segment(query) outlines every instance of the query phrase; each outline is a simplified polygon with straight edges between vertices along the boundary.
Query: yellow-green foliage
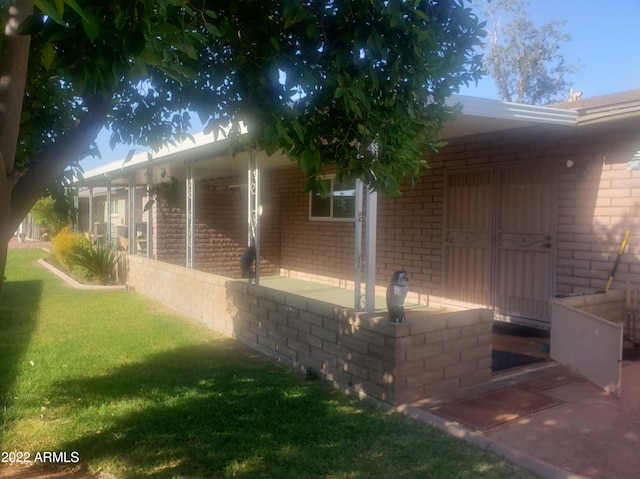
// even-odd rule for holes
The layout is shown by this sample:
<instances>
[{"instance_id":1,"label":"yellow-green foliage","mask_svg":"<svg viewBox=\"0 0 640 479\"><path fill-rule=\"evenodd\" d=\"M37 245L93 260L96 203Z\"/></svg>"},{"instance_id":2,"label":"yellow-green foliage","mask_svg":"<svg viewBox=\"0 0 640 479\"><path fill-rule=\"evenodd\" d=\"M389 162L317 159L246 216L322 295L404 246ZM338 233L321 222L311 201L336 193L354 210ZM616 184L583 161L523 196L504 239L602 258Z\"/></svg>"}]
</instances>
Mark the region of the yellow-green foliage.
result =
<instances>
[{"instance_id":1,"label":"yellow-green foliage","mask_svg":"<svg viewBox=\"0 0 640 479\"><path fill-rule=\"evenodd\" d=\"M52 240L52 246L54 259L66 268L72 270L75 263L74 256L83 249L91 248L91 243L89 239L85 237L82 233L70 231L69 228L63 228Z\"/></svg>"}]
</instances>

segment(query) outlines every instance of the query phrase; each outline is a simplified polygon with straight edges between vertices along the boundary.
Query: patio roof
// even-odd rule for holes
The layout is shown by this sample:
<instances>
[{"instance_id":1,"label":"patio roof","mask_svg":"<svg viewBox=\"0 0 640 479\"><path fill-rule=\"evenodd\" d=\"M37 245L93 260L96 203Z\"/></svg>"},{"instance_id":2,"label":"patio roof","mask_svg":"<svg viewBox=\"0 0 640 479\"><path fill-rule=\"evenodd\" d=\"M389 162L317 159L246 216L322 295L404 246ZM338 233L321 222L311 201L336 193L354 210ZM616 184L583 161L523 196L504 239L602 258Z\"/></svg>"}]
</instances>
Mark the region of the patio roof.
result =
<instances>
[{"instance_id":1,"label":"patio roof","mask_svg":"<svg viewBox=\"0 0 640 479\"><path fill-rule=\"evenodd\" d=\"M606 95L581 99L574 101L555 104L553 107L566 110L574 110L578 115L577 123L580 125L627 119L640 117L640 89L632 90Z\"/></svg>"},{"instance_id":2,"label":"patio roof","mask_svg":"<svg viewBox=\"0 0 640 479\"><path fill-rule=\"evenodd\" d=\"M111 179L111 185L128 185L130 177L135 177L136 184L145 185L147 181L145 177L146 167L154 166L154 182L160 182L161 169L181 180L185 178L186 163L192 162L194 177L245 175L249 153L240 153L234 157L228 154L231 141L221 138L217 139L211 134L198 133L190 140L164 147L149 160L147 150L134 155L129 161L122 159L88 171L84 174L84 179L76 183L85 186L105 186L107 177ZM511 103L465 96L454 96L447 100L449 107L460 103L463 109L454 119L445 125L442 138L447 139L497 131L502 131L540 124L563 126L576 126L579 113L573 110L556 107L544 107ZM290 160L284 155L276 153L270 157L263 152L258 153L261 168L266 169L290 164Z\"/></svg>"},{"instance_id":3,"label":"patio roof","mask_svg":"<svg viewBox=\"0 0 640 479\"><path fill-rule=\"evenodd\" d=\"M474 97L454 95L447 100L447 104L451 107L459 103L462 107L462 111L456 118L445 125L442 137L448 139L484 133L509 130L539 124L544 124L562 126L576 126L578 114L575 110L550 107L512 103Z\"/></svg>"}]
</instances>

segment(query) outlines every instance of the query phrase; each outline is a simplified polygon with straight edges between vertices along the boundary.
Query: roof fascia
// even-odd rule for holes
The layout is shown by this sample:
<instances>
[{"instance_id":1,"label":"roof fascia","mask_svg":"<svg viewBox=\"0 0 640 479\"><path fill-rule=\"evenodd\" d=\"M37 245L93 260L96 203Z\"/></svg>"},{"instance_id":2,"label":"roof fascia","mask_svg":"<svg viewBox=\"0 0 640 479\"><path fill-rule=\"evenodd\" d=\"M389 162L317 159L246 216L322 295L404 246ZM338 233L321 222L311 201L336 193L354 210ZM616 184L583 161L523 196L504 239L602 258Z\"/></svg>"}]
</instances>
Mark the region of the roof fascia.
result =
<instances>
[{"instance_id":1,"label":"roof fascia","mask_svg":"<svg viewBox=\"0 0 640 479\"><path fill-rule=\"evenodd\" d=\"M89 186L94 183L102 183L105 178L124 178L143 168L161 166L177 163L183 163L189 160L195 160L205 157L210 157L227 150L231 144L229 139L218 140L212 135L201 133L193 135L193 141L189 139L176 144L163 147L158 153L152 155L150 160L148 151L142 151L133 155L129 160L121 159L88 171L83 175L83 179L76 181L84 186ZM187 153L189 158L184 158Z\"/></svg>"},{"instance_id":2,"label":"roof fascia","mask_svg":"<svg viewBox=\"0 0 640 479\"><path fill-rule=\"evenodd\" d=\"M577 125L578 115L577 111L572 110L541 106L521 104L459 95L453 95L445 101L448 106L462 105L462 115L480 117L490 119L497 119L510 120L517 122L563 125L573 126ZM516 124L514 127L520 126Z\"/></svg>"}]
</instances>

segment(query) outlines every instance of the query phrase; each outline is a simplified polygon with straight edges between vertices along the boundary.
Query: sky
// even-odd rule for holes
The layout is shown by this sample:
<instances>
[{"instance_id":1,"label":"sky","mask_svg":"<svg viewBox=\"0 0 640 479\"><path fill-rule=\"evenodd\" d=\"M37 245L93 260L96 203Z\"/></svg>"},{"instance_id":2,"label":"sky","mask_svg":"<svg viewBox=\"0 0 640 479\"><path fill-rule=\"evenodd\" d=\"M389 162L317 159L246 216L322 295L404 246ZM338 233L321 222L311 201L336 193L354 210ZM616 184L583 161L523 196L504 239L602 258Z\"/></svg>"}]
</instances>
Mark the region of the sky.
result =
<instances>
[{"instance_id":1,"label":"sky","mask_svg":"<svg viewBox=\"0 0 640 479\"><path fill-rule=\"evenodd\" d=\"M574 90L583 94L582 98L586 98L640 88L640 0L530 0L527 10L535 26L540 26L552 20L566 20L562 31L573 38L563 46L561 52L567 64L577 64L581 69L569 77ZM85 171L125 157L131 147L122 145L111 151L109 144L109 133L103 131L96 140L103 159L89 157L81 162ZM495 85L492 79L486 76L476 85L461 88L460 94L491 99L499 99Z\"/></svg>"}]
</instances>

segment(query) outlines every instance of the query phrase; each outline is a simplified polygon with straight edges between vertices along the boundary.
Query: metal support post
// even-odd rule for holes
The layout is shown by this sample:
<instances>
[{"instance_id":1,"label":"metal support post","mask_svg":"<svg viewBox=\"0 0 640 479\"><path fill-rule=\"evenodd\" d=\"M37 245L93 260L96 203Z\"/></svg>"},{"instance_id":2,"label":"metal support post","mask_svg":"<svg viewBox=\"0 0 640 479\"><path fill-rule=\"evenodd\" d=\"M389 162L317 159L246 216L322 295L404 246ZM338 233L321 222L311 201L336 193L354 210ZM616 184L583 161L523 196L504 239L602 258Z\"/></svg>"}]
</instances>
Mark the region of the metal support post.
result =
<instances>
[{"instance_id":1,"label":"metal support post","mask_svg":"<svg viewBox=\"0 0 640 479\"><path fill-rule=\"evenodd\" d=\"M365 227L366 246L366 313L375 313L375 290L376 268L376 241L377 219L377 192L373 191L367 187L366 198L366 229Z\"/></svg>"},{"instance_id":2,"label":"metal support post","mask_svg":"<svg viewBox=\"0 0 640 479\"><path fill-rule=\"evenodd\" d=\"M260 268L260 218L261 214L259 181L260 175L257 156L256 155L255 148L251 148L248 163L248 206L247 210L248 222L248 247L255 247L255 284L259 284Z\"/></svg>"},{"instance_id":3,"label":"metal support post","mask_svg":"<svg viewBox=\"0 0 640 479\"><path fill-rule=\"evenodd\" d=\"M105 234L106 240L106 244L111 244L111 217L112 213L111 196L111 179L107 178L107 207L106 230Z\"/></svg>"},{"instance_id":4,"label":"metal support post","mask_svg":"<svg viewBox=\"0 0 640 479\"><path fill-rule=\"evenodd\" d=\"M355 186L355 226L354 241L355 245L354 258L354 311L362 311L361 275L362 263L362 243L363 221L363 185L361 179L356 179Z\"/></svg>"},{"instance_id":5,"label":"metal support post","mask_svg":"<svg viewBox=\"0 0 640 479\"><path fill-rule=\"evenodd\" d=\"M94 200L93 191L93 187L89 187L89 208L88 212L89 218L89 223L88 228L92 238L96 233L94 230L94 225L93 204Z\"/></svg>"},{"instance_id":6,"label":"metal support post","mask_svg":"<svg viewBox=\"0 0 640 479\"><path fill-rule=\"evenodd\" d=\"M136 194L136 185L135 176L132 176L129 180L128 217L128 253L132 255L136 253L136 216L135 212Z\"/></svg>"},{"instance_id":7,"label":"metal support post","mask_svg":"<svg viewBox=\"0 0 640 479\"><path fill-rule=\"evenodd\" d=\"M147 209L147 237L146 254L147 258L152 258L153 242L153 205ZM153 171L151 165L147 169L146 178L147 176L147 201L152 201L151 194L153 188Z\"/></svg>"},{"instance_id":8,"label":"metal support post","mask_svg":"<svg viewBox=\"0 0 640 479\"><path fill-rule=\"evenodd\" d=\"M186 240L186 267L193 270L194 264L194 239L195 227L194 218L195 196L194 190L195 186L192 164L190 162L187 166L186 189Z\"/></svg>"}]
</instances>

